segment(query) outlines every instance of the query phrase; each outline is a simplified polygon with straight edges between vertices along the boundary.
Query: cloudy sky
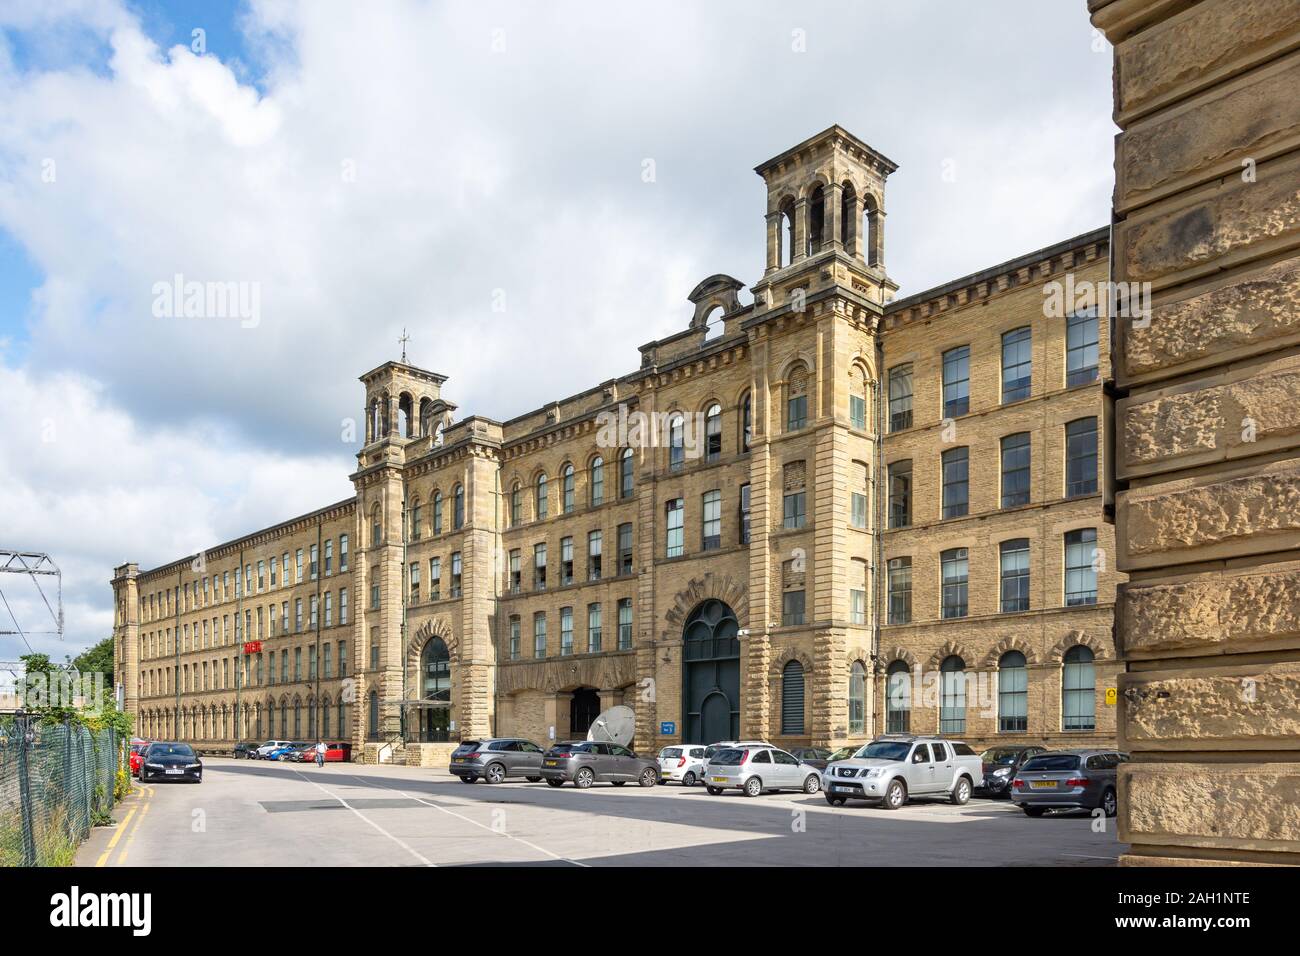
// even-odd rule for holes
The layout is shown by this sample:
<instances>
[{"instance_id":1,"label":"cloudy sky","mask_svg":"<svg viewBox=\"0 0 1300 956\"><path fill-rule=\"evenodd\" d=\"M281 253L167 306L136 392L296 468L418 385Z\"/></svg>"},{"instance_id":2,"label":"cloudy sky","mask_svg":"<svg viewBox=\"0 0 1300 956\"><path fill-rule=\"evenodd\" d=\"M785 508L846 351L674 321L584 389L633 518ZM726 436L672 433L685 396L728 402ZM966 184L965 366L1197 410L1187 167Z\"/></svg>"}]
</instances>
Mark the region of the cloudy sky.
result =
<instances>
[{"instance_id":1,"label":"cloudy sky","mask_svg":"<svg viewBox=\"0 0 1300 956\"><path fill-rule=\"evenodd\" d=\"M887 265L903 296L1107 223L1111 185L1110 50L1094 37L1082 0L707 2L328 2L324 0L0 0L0 547L50 552L64 571L65 642L34 633L30 644L62 658L111 633L111 568L130 559L148 567L349 495L356 445L342 441L342 421L361 415L360 373L394 357L405 326L411 362L451 376L444 393L465 412L505 418L637 367L637 345L685 327L692 312L684 297L701 278L722 271L752 284L763 268L764 190L753 166L837 122L900 164L887 186ZM250 308L227 317L168 316L157 292L179 275L190 281L239 283ZM52 627L34 588L5 576L0 587L24 630ZM25 652L20 638L0 636L0 662ZM0 631L14 625L0 604Z\"/></svg>"}]
</instances>

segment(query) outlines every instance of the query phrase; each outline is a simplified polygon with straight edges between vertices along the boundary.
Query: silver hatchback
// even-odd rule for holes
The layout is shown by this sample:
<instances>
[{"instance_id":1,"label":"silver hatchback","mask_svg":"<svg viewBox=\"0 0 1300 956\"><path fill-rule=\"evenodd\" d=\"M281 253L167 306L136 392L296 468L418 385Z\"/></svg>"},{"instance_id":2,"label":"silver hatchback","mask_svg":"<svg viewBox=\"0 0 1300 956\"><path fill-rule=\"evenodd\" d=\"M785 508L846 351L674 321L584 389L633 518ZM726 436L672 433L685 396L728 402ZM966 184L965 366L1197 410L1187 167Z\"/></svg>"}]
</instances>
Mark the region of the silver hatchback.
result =
<instances>
[{"instance_id":1,"label":"silver hatchback","mask_svg":"<svg viewBox=\"0 0 1300 956\"><path fill-rule=\"evenodd\" d=\"M739 789L747 797L756 797L765 791L788 790L800 790L808 794L816 794L821 788L821 773L816 767L802 762L788 752L769 745L761 745L725 749L714 754L704 769L704 781L709 794L718 795L729 789Z\"/></svg>"}]
</instances>

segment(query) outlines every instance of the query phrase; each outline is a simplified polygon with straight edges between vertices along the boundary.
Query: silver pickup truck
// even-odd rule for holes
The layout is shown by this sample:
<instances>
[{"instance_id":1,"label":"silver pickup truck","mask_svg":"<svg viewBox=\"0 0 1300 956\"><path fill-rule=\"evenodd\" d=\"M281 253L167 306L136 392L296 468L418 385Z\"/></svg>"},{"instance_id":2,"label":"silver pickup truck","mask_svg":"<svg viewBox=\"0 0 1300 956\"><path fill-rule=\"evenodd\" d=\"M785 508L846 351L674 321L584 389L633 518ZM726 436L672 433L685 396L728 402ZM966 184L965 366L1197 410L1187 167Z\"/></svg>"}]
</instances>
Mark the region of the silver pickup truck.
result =
<instances>
[{"instance_id":1,"label":"silver pickup truck","mask_svg":"<svg viewBox=\"0 0 1300 956\"><path fill-rule=\"evenodd\" d=\"M913 796L946 796L955 804L966 804L976 781L982 779L982 760L967 744L942 738L905 735L885 735L860 748L851 758L829 764L823 774L825 799L832 805L842 805L849 799L878 800L885 809L899 809Z\"/></svg>"}]
</instances>

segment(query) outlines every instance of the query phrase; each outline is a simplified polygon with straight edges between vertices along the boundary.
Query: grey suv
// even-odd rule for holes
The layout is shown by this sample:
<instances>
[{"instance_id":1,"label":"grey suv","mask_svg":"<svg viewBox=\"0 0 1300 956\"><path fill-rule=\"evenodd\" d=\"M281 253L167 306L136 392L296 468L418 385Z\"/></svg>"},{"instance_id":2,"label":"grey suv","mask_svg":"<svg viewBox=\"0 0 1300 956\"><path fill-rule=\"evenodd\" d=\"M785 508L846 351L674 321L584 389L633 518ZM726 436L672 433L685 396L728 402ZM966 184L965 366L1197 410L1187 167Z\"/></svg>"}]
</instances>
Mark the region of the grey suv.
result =
<instances>
[{"instance_id":1,"label":"grey suv","mask_svg":"<svg viewBox=\"0 0 1300 956\"><path fill-rule=\"evenodd\" d=\"M540 772L550 786L561 787L568 780L580 789L585 789L597 782L609 782L618 787L635 780L643 787L655 786L659 779L659 767L656 759L639 757L629 749L614 743L591 741L575 741L556 744L543 755Z\"/></svg>"},{"instance_id":2,"label":"grey suv","mask_svg":"<svg viewBox=\"0 0 1300 956\"><path fill-rule=\"evenodd\" d=\"M1011 800L1029 816L1040 817L1047 809L1101 809L1107 817L1115 816L1117 809L1117 766L1129 759L1128 754L1112 750L1064 750L1041 753L1032 757L1022 765L1012 782Z\"/></svg>"},{"instance_id":3,"label":"grey suv","mask_svg":"<svg viewBox=\"0 0 1300 956\"><path fill-rule=\"evenodd\" d=\"M490 784L500 783L511 777L522 777L532 782L540 782L543 751L539 745L525 739L515 738L490 738L486 739L462 741L451 755L449 769L451 774L457 776L465 783L473 783L480 778Z\"/></svg>"}]
</instances>

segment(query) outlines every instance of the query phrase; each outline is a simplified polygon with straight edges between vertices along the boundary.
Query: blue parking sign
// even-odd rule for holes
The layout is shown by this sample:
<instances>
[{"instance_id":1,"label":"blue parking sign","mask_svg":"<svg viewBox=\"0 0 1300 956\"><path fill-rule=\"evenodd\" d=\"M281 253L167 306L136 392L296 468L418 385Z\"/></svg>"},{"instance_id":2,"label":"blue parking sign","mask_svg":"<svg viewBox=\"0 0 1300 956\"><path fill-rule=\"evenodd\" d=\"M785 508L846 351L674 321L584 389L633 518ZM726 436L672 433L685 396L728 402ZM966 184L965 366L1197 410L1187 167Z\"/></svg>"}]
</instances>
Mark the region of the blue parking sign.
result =
<instances>
[{"instance_id":1,"label":"blue parking sign","mask_svg":"<svg viewBox=\"0 0 1300 956\"><path fill-rule=\"evenodd\" d=\"M660 724L660 735L675 735L675 722L665 721Z\"/></svg>"}]
</instances>

